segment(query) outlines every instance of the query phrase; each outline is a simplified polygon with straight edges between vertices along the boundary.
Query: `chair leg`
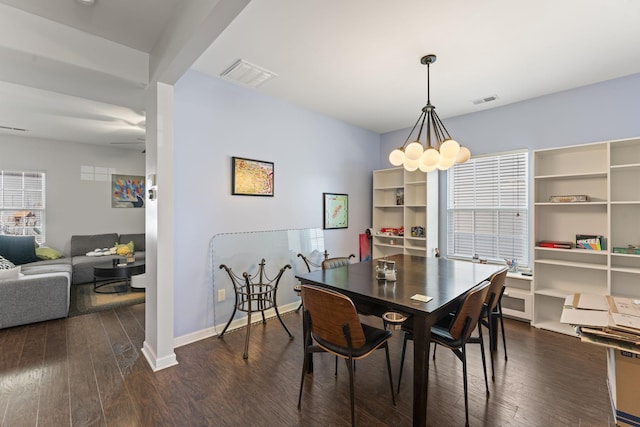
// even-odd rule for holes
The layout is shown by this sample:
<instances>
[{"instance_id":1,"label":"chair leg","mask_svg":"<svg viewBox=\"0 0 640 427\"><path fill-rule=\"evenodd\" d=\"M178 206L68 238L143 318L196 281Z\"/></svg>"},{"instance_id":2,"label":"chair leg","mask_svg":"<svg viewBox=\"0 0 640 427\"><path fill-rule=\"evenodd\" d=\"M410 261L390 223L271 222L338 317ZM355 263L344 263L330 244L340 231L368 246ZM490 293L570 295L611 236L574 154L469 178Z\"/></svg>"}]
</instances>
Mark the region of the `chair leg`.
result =
<instances>
[{"instance_id":1,"label":"chair leg","mask_svg":"<svg viewBox=\"0 0 640 427\"><path fill-rule=\"evenodd\" d=\"M464 392L465 414L465 426L467 427L469 426L468 407L468 391L467 374L467 370L466 349L464 344L463 344L461 353L463 366L463 382Z\"/></svg>"},{"instance_id":2,"label":"chair leg","mask_svg":"<svg viewBox=\"0 0 640 427\"><path fill-rule=\"evenodd\" d=\"M480 321L478 322L479 338L483 368L485 384L487 396L489 396L490 392L489 392L487 375L486 366L485 353L483 337L482 332L482 325ZM492 369L493 367L493 358L490 354L490 356L492 359ZM493 379L493 374L492 377Z\"/></svg>"},{"instance_id":3,"label":"chair leg","mask_svg":"<svg viewBox=\"0 0 640 427\"><path fill-rule=\"evenodd\" d=\"M394 390L392 378L391 364L390 359L389 352L389 348L387 344L385 343L386 360L389 379L390 389L391 390L392 402L393 406L396 407L395 395Z\"/></svg>"},{"instance_id":4,"label":"chair leg","mask_svg":"<svg viewBox=\"0 0 640 427\"><path fill-rule=\"evenodd\" d=\"M298 312L300 311L303 305L302 302L301 302L295 311Z\"/></svg>"},{"instance_id":5,"label":"chair leg","mask_svg":"<svg viewBox=\"0 0 640 427\"><path fill-rule=\"evenodd\" d=\"M353 363L352 359L345 359L347 366L349 374L350 388L350 400L351 414L352 426L356 427L355 426L355 410L354 387L354 380Z\"/></svg>"},{"instance_id":6,"label":"chair leg","mask_svg":"<svg viewBox=\"0 0 640 427\"><path fill-rule=\"evenodd\" d=\"M489 337L489 341L490 359L491 363L492 381L495 382L494 354L495 350L493 344L496 337L494 327L494 323L495 319L492 318L492 314L489 313L487 321ZM482 326L479 324L479 328ZM483 355L484 357L484 352Z\"/></svg>"},{"instance_id":7,"label":"chair leg","mask_svg":"<svg viewBox=\"0 0 640 427\"><path fill-rule=\"evenodd\" d=\"M436 352L437 344L438 343L434 342L434 346L433 355L432 359L435 360L436 358Z\"/></svg>"},{"instance_id":8,"label":"chair leg","mask_svg":"<svg viewBox=\"0 0 640 427\"><path fill-rule=\"evenodd\" d=\"M309 341L310 337L305 336L304 341L304 350L303 365L301 377L299 394L298 405L298 410L301 406L301 398L303 389L304 379L306 374L309 367L309 355L307 350L309 345L310 345Z\"/></svg>"},{"instance_id":9,"label":"chair leg","mask_svg":"<svg viewBox=\"0 0 640 427\"><path fill-rule=\"evenodd\" d=\"M400 366L398 382L397 393L399 394L404 363L406 351L407 340L407 333L405 332L404 334L403 345L402 349Z\"/></svg>"},{"instance_id":10,"label":"chair leg","mask_svg":"<svg viewBox=\"0 0 640 427\"><path fill-rule=\"evenodd\" d=\"M504 324L501 306L499 305L499 316L502 333L503 344L504 348L504 352L505 362L507 359L507 355L506 342Z\"/></svg>"}]
</instances>

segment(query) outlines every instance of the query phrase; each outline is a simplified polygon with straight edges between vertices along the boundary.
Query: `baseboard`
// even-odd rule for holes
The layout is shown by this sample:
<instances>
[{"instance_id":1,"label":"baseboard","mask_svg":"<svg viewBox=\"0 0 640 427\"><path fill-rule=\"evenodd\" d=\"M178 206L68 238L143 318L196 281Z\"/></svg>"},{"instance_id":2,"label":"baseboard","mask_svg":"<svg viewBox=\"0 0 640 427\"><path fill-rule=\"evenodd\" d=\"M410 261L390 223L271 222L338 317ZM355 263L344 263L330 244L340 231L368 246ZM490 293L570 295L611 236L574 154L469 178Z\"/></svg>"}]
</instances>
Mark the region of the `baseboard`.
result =
<instances>
[{"instance_id":1,"label":"baseboard","mask_svg":"<svg viewBox=\"0 0 640 427\"><path fill-rule=\"evenodd\" d=\"M174 352L168 356L158 359L155 353L151 347L147 344L147 340L143 344L142 352L145 358L154 372L173 366L177 365L178 363Z\"/></svg>"},{"instance_id":2,"label":"baseboard","mask_svg":"<svg viewBox=\"0 0 640 427\"><path fill-rule=\"evenodd\" d=\"M174 348L180 347L185 345L216 336L221 332L226 324L226 322L194 332L178 337L174 338ZM244 316L233 320L230 325L228 331L237 329L246 326L248 317ZM280 306L279 307L279 311L281 315L296 310L300 303L299 301ZM265 310L265 318L271 318L276 317L275 309Z\"/></svg>"}]
</instances>

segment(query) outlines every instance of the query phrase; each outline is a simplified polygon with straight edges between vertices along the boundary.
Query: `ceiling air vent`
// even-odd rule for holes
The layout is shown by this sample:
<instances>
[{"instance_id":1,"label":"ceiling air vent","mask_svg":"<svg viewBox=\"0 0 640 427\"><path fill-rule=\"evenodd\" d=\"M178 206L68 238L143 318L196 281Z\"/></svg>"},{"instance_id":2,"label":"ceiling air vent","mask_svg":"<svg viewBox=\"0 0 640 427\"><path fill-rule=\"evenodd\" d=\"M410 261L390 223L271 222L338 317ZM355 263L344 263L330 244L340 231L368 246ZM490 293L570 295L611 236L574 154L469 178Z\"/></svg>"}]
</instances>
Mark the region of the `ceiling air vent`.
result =
<instances>
[{"instance_id":1,"label":"ceiling air vent","mask_svg":"<svg viewBox=\"0 0 640 427\"><path fill-rule=\"evenodd\" d=\"M473 100L472 102L474 105L478 105L494 101L498 99L498 96L496 95L493 95L489 96Z\"/></svg>"},{"instance_id":2,"label":"ceiling air vent","mask_svg":"<svg viewBox=\"0 0 640 427\"><path fill-rule=\"evenodd\" d=\"M233 64L220 74L221 77L230 81L242 84L243 85L255 88L259 86L266 81L277 76L277 74L241 59L239 59Z\"/></svg>"}]
</instances>

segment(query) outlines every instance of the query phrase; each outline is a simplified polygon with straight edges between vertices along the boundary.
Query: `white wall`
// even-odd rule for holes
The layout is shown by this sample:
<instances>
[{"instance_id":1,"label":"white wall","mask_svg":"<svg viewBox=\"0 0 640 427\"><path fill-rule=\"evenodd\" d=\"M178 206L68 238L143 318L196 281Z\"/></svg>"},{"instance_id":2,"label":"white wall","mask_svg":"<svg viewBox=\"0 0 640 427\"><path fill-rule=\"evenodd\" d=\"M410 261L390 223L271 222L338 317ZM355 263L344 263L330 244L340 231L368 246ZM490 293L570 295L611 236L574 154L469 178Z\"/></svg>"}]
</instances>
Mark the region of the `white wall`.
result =
<instances>
[{"instance_id":1,"label":"white wall","mask_svg":"<svg viewBox=\"0 0 640 427\"><path fill-rule=\"evenodd\" d=\"M372 170L379 164L379 135L263 95L249 89L191 71L176 84L174 96L174 117L175 259L175 334L180 337L212 326L212 298L208 255L210 238L219 233L322 227L322 192L348 193L349 197L349 228L325 231L325 245L333 255L358 253L358 235L371 225ZM275 162L274 197L231 196L231 160L233 156Z\"/></svg>"},{"instance_id":2,"label":"white wall","mask_svg":"<svg viewBox=\"0 0 640 427\"><path fill-rule=\"evenodd\" d=\"M579 88L548 95L505 106L443 120L448 130L455 139L470 149L473 155L502 152L519 149L532 150L636 137L640 136L640 73L629 76ZM389 167L388 154L403 143L409 132L409 128L381 135L381 157L382 167ZM440 226L440 246L446 254L446 191L447 185L446 172L440 172L439 210ZM437 98L433 101L437 107Z\"/></svg>"},{"instance_id":3,"label":"white wall","mask_svg":"<svg viewBox=\"0 0 640 427\"><path fill-rule=\"evenodd\" d=\"M70 238L72 234L127 233L144 233L144 209L111 208L111 182L85 181L80 179L81 166L95 166L113 168L120 174L145 175L145 156L137 150L37 139L7 135L0 135L0 170L34 170L46 172L46 245L54 248L68 255Z\"/></svg>"}]
</instances>

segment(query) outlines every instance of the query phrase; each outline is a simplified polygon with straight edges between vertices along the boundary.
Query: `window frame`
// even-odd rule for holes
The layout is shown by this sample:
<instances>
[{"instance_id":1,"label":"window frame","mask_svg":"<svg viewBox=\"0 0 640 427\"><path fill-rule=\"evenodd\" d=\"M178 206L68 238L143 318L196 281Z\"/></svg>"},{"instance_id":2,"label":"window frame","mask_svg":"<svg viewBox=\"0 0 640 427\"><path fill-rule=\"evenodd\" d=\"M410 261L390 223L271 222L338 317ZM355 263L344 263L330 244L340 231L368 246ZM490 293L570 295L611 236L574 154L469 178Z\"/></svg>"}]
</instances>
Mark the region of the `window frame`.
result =
<instances>
[{"instance_id":1,"label":"window frame","mask_svg":"<svg viewBox=\"0 0 640 427\"><path fill-rule=\"evenodd\" d=\"M506 259L516 259L519 266L526 267L530 266L531 256L531 228L530 224L531 212L529 201L531 186L530 173L531 157L528 149L475 156L464 164L456 165L447 172L446 228L447 250L447 257L466 260L473 260L474 255L493 263L504 263ZM458 189L458 186L473 182L473 188Z\"/></svg>"},{"instance_id":2,"label":"window frame","mask_svg":"<svg viewBox=\"0 0 640 427\"><path fill-rule=\"evenodd\" d=\"M43 244L46 239L46 172L29 170L0 170L0 234L7 235L34 235L38 244ZM16 185L19 181L20 185Z\"/></svg>"}]
</instances>

